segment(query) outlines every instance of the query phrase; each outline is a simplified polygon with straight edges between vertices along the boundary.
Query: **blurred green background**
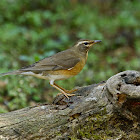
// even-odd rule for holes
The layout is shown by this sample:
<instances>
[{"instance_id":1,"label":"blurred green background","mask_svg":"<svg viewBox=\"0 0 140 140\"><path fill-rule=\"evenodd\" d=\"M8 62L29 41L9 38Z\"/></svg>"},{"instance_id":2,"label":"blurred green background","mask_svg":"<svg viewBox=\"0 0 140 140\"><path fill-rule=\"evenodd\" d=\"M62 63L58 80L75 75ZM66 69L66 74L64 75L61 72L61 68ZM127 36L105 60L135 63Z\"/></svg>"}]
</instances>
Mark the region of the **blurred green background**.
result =
<instances>
[{"instance_id":1,"label":"blurred green background","mask_svg":"<svg viewBox=\"0 0 140 140\"><path fill-rule=\"evenodd\" d=\"M93 39L102 40L102 43L96 45L90 50L88 59L86 65L80 74L67 80L58 81L57 83L67 89L71 89L77 86L84 86L106 80L111 76L119 72L127 70L140 70L140 4L139 0L62 0L0 0L0 73L14 70L33 63L38 60L51 55L68 48L75 44L76 41L80 39ZM43 80L28 76L11 76L0 77L0 113L14 110L39 103L50 103L56 95L59 92L50 86L48 81Z\"/></svg>"}]
</instances>

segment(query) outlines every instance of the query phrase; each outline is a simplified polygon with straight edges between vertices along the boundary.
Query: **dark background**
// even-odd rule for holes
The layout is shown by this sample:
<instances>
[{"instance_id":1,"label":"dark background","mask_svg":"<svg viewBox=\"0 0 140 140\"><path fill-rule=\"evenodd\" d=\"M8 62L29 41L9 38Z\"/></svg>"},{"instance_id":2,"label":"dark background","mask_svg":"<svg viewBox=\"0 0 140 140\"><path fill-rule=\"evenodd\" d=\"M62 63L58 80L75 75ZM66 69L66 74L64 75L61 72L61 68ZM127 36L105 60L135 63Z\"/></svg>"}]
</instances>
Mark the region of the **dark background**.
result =
<instances>
[{"instance_id":1,"label":"dark background","mask_svg":"<svg viewBox=\"0 0 140 140\"><path fill-rule=\"evenodd\" d=\"M111 76L119 72L127 70L140 70L140 4L139 0L66 0L0 0L0 73L14 70L33 63L38 60L51 55L68 48L75 44L76 41L80 39L93 39L102 40L102 43L96 45L90 50L88 59L86 65L80 74L67 80L56 82L60 85L67 89L71 89L77 86L84 86L106 80ZM0 78L0 112L5 112L44 102L50 103L56 95L59 92L50 86L48 81L43 80L27 76L7 76Z\"/></svg>"}]
</instances>

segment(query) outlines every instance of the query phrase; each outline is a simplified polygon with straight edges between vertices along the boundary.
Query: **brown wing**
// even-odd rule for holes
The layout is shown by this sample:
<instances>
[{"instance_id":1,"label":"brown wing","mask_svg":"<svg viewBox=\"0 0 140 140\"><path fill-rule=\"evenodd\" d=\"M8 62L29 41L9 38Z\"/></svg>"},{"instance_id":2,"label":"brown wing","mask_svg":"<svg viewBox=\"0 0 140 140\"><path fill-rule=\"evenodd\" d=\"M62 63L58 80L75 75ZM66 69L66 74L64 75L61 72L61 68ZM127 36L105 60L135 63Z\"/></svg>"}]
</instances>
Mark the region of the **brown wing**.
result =
<instances>
[{"instance_id":1,"label":"brown wing","mask_svg":"<svg viewBox=\"0 0 140 140\"><path fill-rule=\"evenodd\" d=\"M63 51L56 54L47 58L41 60L35 63L34 64L27 67L25 67L19 70L26 71L42 71L46 70L44 71L55 70L53 71L57 70L68 69L74 67L80 60L81 59L75 56L77 55L73 52L75 51L73 51L69 49L70 50Z\"/></svg>"}]
</instances>

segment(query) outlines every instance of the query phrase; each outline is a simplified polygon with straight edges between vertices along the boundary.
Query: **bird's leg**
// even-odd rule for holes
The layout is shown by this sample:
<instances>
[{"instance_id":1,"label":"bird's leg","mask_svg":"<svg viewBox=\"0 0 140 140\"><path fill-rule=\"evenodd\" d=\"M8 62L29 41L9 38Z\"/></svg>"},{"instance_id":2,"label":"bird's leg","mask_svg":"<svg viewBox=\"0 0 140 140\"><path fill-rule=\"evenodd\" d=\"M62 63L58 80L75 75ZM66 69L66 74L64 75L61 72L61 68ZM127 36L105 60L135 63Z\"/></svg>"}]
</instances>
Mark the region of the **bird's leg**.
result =
<instances>
[{"instance_id":1,"label":"bird's leg","mask_svg":"<svg viewBox=\"0 0 140 140\"><path fill-rule=\"evenodd\" d=\"M67 93L73 93L74 92L78 90L79 89L67 90L61 87L55 83L53 84L58 87ZM75 95L73 94L71 94L71 95ZM70 95L70 94L69 94L69 95Z\"/></svg>"},{"instance_id":2,"label":"bird's leg","mask_svg":"<svg viewBox=\"0 0 140 140\"><path fill-rule=\"evenodd\" d=\"M68 93L72 93L78 90L79 89L74 89L70 90L67 90Z\"/></svg>"},{"instance_id":3,"label":"bird's leg","mask_svg":"<svg viewBox=\"0 0 140 140\"><path fill-rule=\"evenodd\" d=\"M50 85L60 91L61 93L65 95L68 100L70 98L68 96L70 95L66 93L63 89L59 88L59 86L58 86L54 83L55 82L51 80L50 83Z\"/></svg>"},{"instance_id":4,"label":"bird's leg","mask_svg":"<svg viewBox=\"0 0 140 140\"><path fill-rule=\"evenodd\" d=\"M60 91L61 93L65 95L68 100L69 98L68 96L67 93L64 92L66 91L64 91L60 88L55 85L54 82L55 81L50 81L50 85Z\"/></svg>"},{"instance_id":5,"label":"bird's leg","mask_svg":"<svg viewBox=\"0 0 140 140\"><path fill-rule=\"evenodd\" d=\"M67 93L74 93L72 92L79 90L77 89L67 90L61 87L55 83L53 84L58 87ZM68 94L71 96L76 95L74 94Z\"/></svg>"}]
</instances>

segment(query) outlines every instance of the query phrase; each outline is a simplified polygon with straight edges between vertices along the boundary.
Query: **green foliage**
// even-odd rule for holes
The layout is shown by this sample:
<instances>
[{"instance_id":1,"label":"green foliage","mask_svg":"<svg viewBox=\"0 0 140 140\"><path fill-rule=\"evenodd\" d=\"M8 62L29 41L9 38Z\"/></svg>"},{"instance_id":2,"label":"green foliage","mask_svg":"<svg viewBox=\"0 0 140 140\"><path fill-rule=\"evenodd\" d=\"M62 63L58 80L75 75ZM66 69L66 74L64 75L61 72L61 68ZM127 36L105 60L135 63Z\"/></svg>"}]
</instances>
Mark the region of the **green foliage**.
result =
<instances>
[{"instance_id":1,"label":"green foliage","mask_svg":"<svg viewBox=\"0 0 140 140\"><path fill-rule=\"evenodd\" d=\"M90 50L87 64L81 73L75 77L67 80L58 82L60 85L68 89L72 89L76 86L81 86L99 82L107 79L115 73L129 69L140 70L140 26L139 24L140 18L139 14L140 4L138 0L116 1L110 1L112 0L104 1L93 0L85 1L75 0L71 1L61 0L62 1L36 0L1 0L0 3L0 65L1 67L0 72L5 72L15 70L24 66L29 65L40 59L44 58L66 49L73 45L79 39L95 39L102 40L102 43L95 46ZM2 77L1 80L6 81L7 85L5 91L4 91L0 100L1 105L5 104L6 108L0 110L1 112L14 110L20 108L40 102L50 101L54 95L56 95L57 91L49 86L48 82L31 77L7 76L9 77Z\"/></svg>"}]
</instances>

